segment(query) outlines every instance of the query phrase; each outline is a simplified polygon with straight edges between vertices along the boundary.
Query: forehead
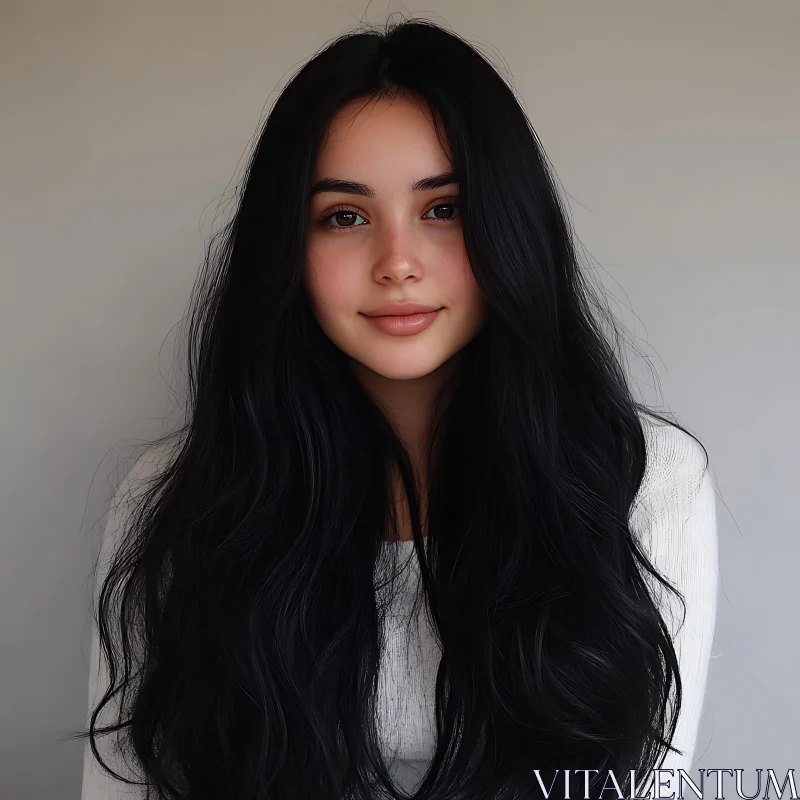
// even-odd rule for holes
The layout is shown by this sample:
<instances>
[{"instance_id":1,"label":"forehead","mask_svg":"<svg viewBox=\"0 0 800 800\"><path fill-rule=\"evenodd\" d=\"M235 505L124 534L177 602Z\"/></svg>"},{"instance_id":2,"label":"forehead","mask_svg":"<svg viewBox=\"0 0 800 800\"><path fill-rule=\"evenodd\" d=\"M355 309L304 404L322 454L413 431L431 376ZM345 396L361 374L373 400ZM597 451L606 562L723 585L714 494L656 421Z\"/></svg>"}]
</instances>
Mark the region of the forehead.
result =
<instances>
[{"instance_id":1,"label":"forehead","mask_svg":"<svg viewBox=\"0 0 800 800\"><path fill-rule=\"evenodd\" d=\"M314 181L324 177L332 177L379 182L380 177L402 177L406 184L410 178L442 171L450 167L450 161L437 136L431 111L425 103L419 100L401 95L393 98L383 98L367 101L360 99L352 101L339 110L332 119L315 162Z\"/></svg>"}]
</instances>

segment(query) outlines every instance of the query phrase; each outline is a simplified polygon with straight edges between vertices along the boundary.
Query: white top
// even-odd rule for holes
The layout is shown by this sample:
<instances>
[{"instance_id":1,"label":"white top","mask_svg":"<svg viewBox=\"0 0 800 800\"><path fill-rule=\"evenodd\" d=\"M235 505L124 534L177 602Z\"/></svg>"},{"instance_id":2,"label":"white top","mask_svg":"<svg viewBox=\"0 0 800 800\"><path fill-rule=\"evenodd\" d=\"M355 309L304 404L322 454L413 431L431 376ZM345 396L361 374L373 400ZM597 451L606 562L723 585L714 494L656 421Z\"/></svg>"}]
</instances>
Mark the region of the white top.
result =
<instances>
[{"instance_id":1,"label":"white top","mask_svg":"<svg viewBox=\"0 0 800 800\"><path fill-rule=\"evenodd\" d=\"M717 608L718 558L715 494L710 468L701 479L706 457L697 442L679 429L641 415L648 453L644 477L630 517L631 527L654 566L683 593L686 603L686 622L678 631L682 610L679 602L649 575L643 576L656 597L673 638L683 683L682 707L672 745L684 751L684 756L669 752L661 768L691 769L705 691ZM413 555L413 541L385 544L401 549L399 561L407 554L410 569L398 581L403 585L387 615L384 631L385 651L380 667L377 723L382 745L382 752L394 781L406 791L412 791L422 778L435 750L434 687L441 653L420 600L412 625L408 615L419 587L419 563ZM144 796L141 789L112 780L95 762L87 741L84 752L82 800L107 800ZM101 553L108 555L124 513L121 501L138 477L147 477L156 461L146 452L118 487L103 538L97 581L98 588L108 568ZM99 667L99 647L96 628L92 621L89 691L90 708L95 706L107 685L107 677ZM110 756L108 737L98 738L98 746L106 761L127 777L130 773ZM662 792L678 791L677 782L666 782L665 774ZM639 776L640 786L647 776Z\"/></svg>"}]
</instances>

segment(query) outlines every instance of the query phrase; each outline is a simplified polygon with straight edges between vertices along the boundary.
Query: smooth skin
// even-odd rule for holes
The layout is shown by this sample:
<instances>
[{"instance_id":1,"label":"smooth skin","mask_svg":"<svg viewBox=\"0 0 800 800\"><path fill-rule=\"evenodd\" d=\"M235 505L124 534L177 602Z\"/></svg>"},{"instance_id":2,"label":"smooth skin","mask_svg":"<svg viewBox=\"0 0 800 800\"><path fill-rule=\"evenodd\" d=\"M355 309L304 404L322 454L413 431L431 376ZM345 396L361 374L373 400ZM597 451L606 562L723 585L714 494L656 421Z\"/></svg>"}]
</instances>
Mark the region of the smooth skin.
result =
<instances>
[{"instance_id":1,"label":"smooth skin","mask_svg":"<svg viewBox=\"0 0 800 800\"><path fill-rule=\"evenodd\" d=\"M478 334L485 320L485 302L472 273L466 252L458 204L458 183L412 192L414 182L452 170L451 160L438 141L429 107L415 98L402 95L392 99L356 100L341 109L332 121L312 175L312 186L325 179L362 183L371 196L327 187L311 194L304 284L316 319L327 336L349 359L359 381L387 410L414 463L425 497L422 453L435 393L458 363L457 354ZM415 301L442 309L428 329L408 336L393 336L375 329L363 314L387 303ZM411 539L410 528L400 535Z\"/></svg>"}]
</instances>

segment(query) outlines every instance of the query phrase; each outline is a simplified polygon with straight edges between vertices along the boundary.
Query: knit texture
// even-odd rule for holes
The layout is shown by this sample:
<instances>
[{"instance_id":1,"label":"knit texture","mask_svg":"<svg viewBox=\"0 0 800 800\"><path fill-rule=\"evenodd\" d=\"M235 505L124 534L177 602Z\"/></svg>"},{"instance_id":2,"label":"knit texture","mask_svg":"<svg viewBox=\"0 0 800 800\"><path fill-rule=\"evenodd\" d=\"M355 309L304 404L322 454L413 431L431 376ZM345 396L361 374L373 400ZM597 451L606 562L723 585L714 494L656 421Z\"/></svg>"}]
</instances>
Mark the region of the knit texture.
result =
<instances>
[{"instance_id":1,"label":"knit texture","mask_svg":"<svg viewBox=\"0 0 800 800\"><path fill-rule=\"evenodd\" d=\"M705 455L696 441L679 429L641 415L647 446L645 474L630 516L631 528L655 567L683 594L686 604L685 622L681 627L682 608L678 600L649 575L644 575L670 630L677 655L683 684L682 706L672 744L685 754L668 753L662 768L691 769L703 704L716 617L718 577L718 552L715 491L710 470L705 470ZM383 630L384 651L380 667L376 723L381 741L382 754L396 785L411 793L423 778L435 750L434 689L441 652L420 600L412 617L411 610L420 587L418 562L410 542L385 543L388 548L399 548L399 561L409 564L398 579L400 587L388 612ZM147 452L122 481L115 495L102 539L96 581L98 591L107 572L108 561L125 526L127 504L140 480L150 477L167 452ZM82 800L112 800L144 797L144 789L111 779L96 762L87 741L84 752ZM92 620L89 686L90 710L97 704L109 682L101 661L96 625ZM133 774L111 752L111 735L98 738L98 747L105 761L128 778ZM661 790L667 794L678 789L675 781ZM376 574L381 574L389 562L381 560ZM112 718L103 713L100 725Z\"/></svg>"}]
</instances>

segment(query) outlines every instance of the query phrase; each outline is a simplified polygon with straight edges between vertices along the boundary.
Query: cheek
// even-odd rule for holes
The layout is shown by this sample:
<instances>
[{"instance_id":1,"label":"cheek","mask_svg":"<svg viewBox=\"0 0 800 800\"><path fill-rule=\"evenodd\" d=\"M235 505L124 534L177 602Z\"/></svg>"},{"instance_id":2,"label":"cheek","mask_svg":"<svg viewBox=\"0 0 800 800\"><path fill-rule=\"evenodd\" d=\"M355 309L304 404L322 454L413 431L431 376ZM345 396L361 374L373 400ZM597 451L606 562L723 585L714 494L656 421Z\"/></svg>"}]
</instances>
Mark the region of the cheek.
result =
<instances>
[{"instance_id":1,"label":"cheek","mask_svg":"<svg viewBox=\"0 0 800 800\"><path fill-rule=\"evenodd\" d=\"M307 289L316 310L319 314L330 316L340 310L349 310L358 299L354 277L354 271L344 263L339 264L333 259L320 260L316 259L307 265L306 274Z\"/></svg>"},{"instance_id":2,"label":"cheek","mask_svg":"<svg viewBox=\"0 0 800 800\"><path fill-rule=\"evenodd\" d=\"M484 319L486 306L484 297L476 281L465 252L462 258L448 274L448 287L450 295L460 307L460 311L469 322L468 324L480 327Z\"/></svg>"},{"instance_id":3,"label":"cheek","mask_svg":"<svg viewBox=\"0 0 800 800\"><path fill-rule=\"evenodd\" d=\"M481 294L474 277L465 251L461 251L456 258L451 259L449 266L444 276L448 287L448 293L464 306L471 306L480 302Z\"/></svg>"}]
</instances>

